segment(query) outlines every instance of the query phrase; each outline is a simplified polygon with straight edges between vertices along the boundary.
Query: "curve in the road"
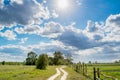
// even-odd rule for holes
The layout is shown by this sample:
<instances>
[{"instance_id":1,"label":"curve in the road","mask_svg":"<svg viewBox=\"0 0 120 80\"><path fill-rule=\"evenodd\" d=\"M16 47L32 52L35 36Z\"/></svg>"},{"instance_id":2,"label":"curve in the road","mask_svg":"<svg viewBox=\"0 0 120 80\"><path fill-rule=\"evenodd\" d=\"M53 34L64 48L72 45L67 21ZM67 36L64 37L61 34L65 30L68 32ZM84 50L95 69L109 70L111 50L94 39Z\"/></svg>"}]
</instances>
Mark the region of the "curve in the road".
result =
<instances>
[{"instance_id":1,"label":"curve in the road","mask_svg":"<svg viewBox=\"0 0 120 80\"><path fill-rule=\"evenodd\" d=\"M67 78L68 73L63 69L65 67L60 68L60 69L63 73L63 77L62 75L61 80L66 80Z\"/></svg>"},{"instance_id":2,"label":"curve in the road","mask_svg":"<svg viewBox=\"0 0 120 80\"><path fill-rule=\"evenodd\" d=\"M61 72L64 74L62 75L60 80L66 80L67 78L68 73L62 68L65 68L65 66L62 67L58 69L57 67L56 70L57 71L56 74L47 79L48 80L55 80L59 75L60 77Z\"/></svg>"},{"instance_id":3,"label":"curve in the road","mask_svg":"<svg viewBox=\"0 0 120 80\"><path fill-rule=\"evenodd\" d=\"M59 76L61 72L60 71L57 67L56 70L57 71L55 75L54 75L47 79L49 80L53 80Z\"/></svg>"}]
</instances>

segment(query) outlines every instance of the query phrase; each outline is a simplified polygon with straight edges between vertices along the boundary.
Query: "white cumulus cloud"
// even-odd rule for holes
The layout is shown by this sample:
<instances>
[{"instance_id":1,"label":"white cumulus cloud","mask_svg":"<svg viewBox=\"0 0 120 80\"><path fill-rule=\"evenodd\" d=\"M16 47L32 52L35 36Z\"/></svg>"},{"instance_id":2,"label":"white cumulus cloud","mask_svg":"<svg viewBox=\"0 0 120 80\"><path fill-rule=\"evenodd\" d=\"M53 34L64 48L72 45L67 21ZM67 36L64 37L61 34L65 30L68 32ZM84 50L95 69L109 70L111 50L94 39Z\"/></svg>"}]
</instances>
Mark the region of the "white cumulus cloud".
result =
<instances>
[{"instance_id":1,"label":"white cumulus cloud","mask_svg":"<svg viewBox=\"0 0 120 80\"><path fill-rule=\"evenodd\" d=\"M20 43L23 44L28 40L27 36L26 38L22 38Z\"/></svg>"},{"instance_id":2,"label":"white cumulus cloud","mask_svg":"<svg viewBox=\"0 0 120 80\"><path fill-rule=\"evenodd\" d=\"M5 6L2 8L0 8L0 17L1 15L0 20L0 25L5 26L10 26L14 24L14 25L17 24L24 25L28 25L41 24L41 18L42 20L49 19L50 15L49 10L48 11L47 7L44 7L39 3L35 0L12 0L8 6L3 5ZM1 2L0 0L0 4L3 4L2 0Z\"/></svg>"},{"instance_id":3,"label":"white cumulus cloud","mask_svg":"<svg viewBox=\"0 0 120 80\"><path fill-rule=\"evenodd\" d=\"M13 31L9 30L4 31L6 32L0 32L0 37L5 37L9 40L15 40L16 39L16 35Z\"/></svg>"}]
</instances>

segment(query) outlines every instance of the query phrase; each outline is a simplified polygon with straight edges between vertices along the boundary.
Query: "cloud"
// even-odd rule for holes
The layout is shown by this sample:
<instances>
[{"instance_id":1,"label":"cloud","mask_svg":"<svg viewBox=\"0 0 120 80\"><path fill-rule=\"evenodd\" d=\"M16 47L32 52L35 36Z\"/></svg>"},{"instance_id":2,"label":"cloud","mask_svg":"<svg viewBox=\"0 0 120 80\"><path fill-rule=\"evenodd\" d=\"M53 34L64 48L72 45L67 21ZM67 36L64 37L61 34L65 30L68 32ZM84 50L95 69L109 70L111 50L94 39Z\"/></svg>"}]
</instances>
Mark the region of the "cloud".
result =
<instances>
[{"instance_id":1,"label":"cloud","mask_svg":"<svg viewBox=\"0 0 120 80\"><path fill-rule=\"evenodd\" d=\"M43 0L43 3L46 4L48 2L45 0Z\"/></svg>"},{"instance_id":2,"label":"cloud","mask_svg":"<svg viewBox=\"0 0 120 80\"><path fill-rule=\"evenodd\" d=\"M54 9L52 12L52 16L53 18L57 18L59 16Z\"/></svg>"},{"instance_id":3,"label":"cloud","mask_svg":"<svg viewBox=\"0 0 120 80\"><path fill-rule=\"evenodd\" d=\"M39 42L41 43L37 44L24 46L20 45L8 45L0 46L0 52L1 56L0 57L2 56L2 58L0 58L0 61L21 61L25 60L26 56L27 58L27 53L31 51L33 51L39 55L40 54L45 53L49 53L47 52L52 53L55 51L63 51L61 52L65 51L64 48L63 44L58 41L52 41L49 43ZM8 57L9 55L9 59L7 59ZM18 58L18 60L15 59ZM22 59L22 60L19 59L23 58ZM49 55L51 55L50 53Z\"/></svg>"},{"instance_id":4,"label":"cloud","mask_svg":"<svg viewBox=\"0 0 120 80\"><path fill-rule=\"evenodd\" d=\"M3 8L3 4L4 0L0 0L0 9Z\"/></svg>"},{"instance_id":5,"label":"cloud","mask_svg":"<svg viewBox=\"0 0 120 80\"><path fill-rule=\"evenodd\" d=\"M114 27L118 26L116 27L120 27L120 14L115 14L117 15L111 15L107 18L106 22L106 26Z\"/></svg>"},{"instance_id":6,"label":"cloud","mask_svg":"<svg viewBox=\"0 0 120 80\"><path fill-rule=\"evenodd\" d=\"M25 55L15 55L17 56L4 53L0 53L0 61L4 61L17 62L23 62L25 59Z\"/></svg>"},{"instance_id":7,"label":"cloud","mask_svg":"<svg viewBox=\"0 0 120 80\"><path fill-rule=\"evenodd\" d=\"M95 24L95 23L90 20L87 22L87 25L86 30L89 32L94 32L98 30L98 29Z\"/></svg>"},{"instance_id":8,"label":"cloud","mask_svg":"<svg viewBox=\"0 0 120 80\"><path fill-rule=\"evenodd\" d=\"M28 40L27 36L26 38L22 38L20 44L23 44Z\"/></svg>"},{"instance_id":9,"label":"cloud","mask_svg":"<svg viewBox=\"0 0 120 80\"><path fill-rule=\"evenodd\" d=\"M90 48L95 46L97 45L92 43L96 43L96 42L88 38L85 34L83 34L85 33L80 30L71 26L72 27L67 27L63 33L59 36L56 38L55 39L60 41L66 45L71 46L73 46L79 49L85 49Z\"/></svg>"},{"instance_id":10,"label":"cloud","mask_svg":"<svg viewBox=\"0 0 120 80\"><path fill-rule=\"evenodd\" d=\"M82 4L80 0L76 0L76 4L80 6L81 4L82 6Z\"/></svg>"},{"instance_id":11,"label":"cloud","mask_svg":"<svg viewBox=\"0 0 120 80\"><path fill-rule=\"evenodd\" d=\"M50 15L49 10L48 11L47 7L44 7L39 3L35 0L12 0L9 5L6 6L4 5L5 6L1 5L4 6L0 8L0 16L1 14L0 20L0 24L3 26L9 26L17 24L24 25L30 25L37 24L41 24L41 20L49 19ZM0 0L0 4L3 4L2 0L1 2Z\"/></svg>"},{"instance_id":12,"label":"cloud","mask_svg":"<svg viewBox=\"0 0 120 80\"><path fill-rule=\"evenodd\" d=\"M16 2L17 4L21 4L22 5L23 4L23 0L11 0L12 3Z\"/></svg>"},{"instance_id":13,"label":"cloud","mask_svg":"<svg viewBox=\"0 0 120 80\"><path fill-rule=\"evenodd\" d=\"M50 21L52 22L45 23L43 30L41 34L42 36L51 37L49 38L54 38L61 34L64 30L63 26L58 23L54 22Z\"/></svg>"},{"instance_id":14,"label":"cloud","mask_svg":"<svg viewBox=\"0 0 120 80\"><path fill-rule=\"evenodd\" d=\"M17 27L13 30L19 34L34 34L39 35L45 37L54 38L61 34L64 30L64 27L58 23L51 21L49 22L44 24L44 27L40 27L39 25L30 25L22 27L18 27L20 28Z\"/></svg>"},{"instance_id":15,"label":"cloud","mask_svg":"<svg viewBox=\"0 0 120 80\"><path fill-rule=\"evenodd\" d=\"M115 14L117 15L111 15L107 18L104 30L105 30L106 34L106 36L103 40L103 41L107 41L110 42L108 41L112 42L110 41L120 42L120 37L119 39L120 35L120 14Z\"/></svg>"},{"instance_id":16,"label":"cloud","mask_svg":"<svg viewBox=\"0 0 120 80\"><path fill-rule=\"evenodd\" d=\"M15 31L19 34L34 34L39 35L41 33L41 29L40 26L36 25L29 25L27 26L18 28L17 26L14 31Z\"/></svg>"},{"instance_id":17,"label":"cloud","mask_svg":"<svg viewBox=\"0 0 120 80\"><path fill-rule=\"evenodd\" d=\"M0 37L5 37L9 40L15 40L16 38L16 34L12 32L14 31L9 30L4 31L6 32L0 32Z\"/></svg>"},{"instance_id":18,"label":"cloud","mask_svg":"<svg viewBox=\"0 0 120 80\"><path fill-rule=\"evenodd\" d=\"M0 46L0 61L10 61L17 62L15 61L22 62L25 60L25 59L27 55L26 53L30 51L31 50L27 47L26 47L19 45L3 45L5 46Z\"/></svg>"},{"instance_id":19,"label":"cloud","mask_svg":"<svg viewBox=\"0 0 120 80\"><path fill-rule=\"evenodd\" d=\"M104 23L102 22L94 22L90 20L87 22L87 25L84 31L87 36L91 39L98 41L102 39L105 35L104 27Z\"/></svg>"},{"instance_id":20,"label":"cloud","mask_svg":"<svg viewBox=\"0 0 120 80\"><path fill-rule=\"evenodd\" d=\"M10 44L8 45L0 46L0 53L8 53L6 54L10 53L8 54L14 54L18 55L21 54L25 54L33 49L29 48L31 47L29 46L15 45Z\"/></svg>"},{"instance_id":21,"label":"cloud","mask_svg":"<svg viewBox=\"0 0 120 80\"><path fill-rule=\"evenodd\" d=\"M2 26L0 26L0 31L4 29L4 27Z\"/></svg>"}]
</instances>

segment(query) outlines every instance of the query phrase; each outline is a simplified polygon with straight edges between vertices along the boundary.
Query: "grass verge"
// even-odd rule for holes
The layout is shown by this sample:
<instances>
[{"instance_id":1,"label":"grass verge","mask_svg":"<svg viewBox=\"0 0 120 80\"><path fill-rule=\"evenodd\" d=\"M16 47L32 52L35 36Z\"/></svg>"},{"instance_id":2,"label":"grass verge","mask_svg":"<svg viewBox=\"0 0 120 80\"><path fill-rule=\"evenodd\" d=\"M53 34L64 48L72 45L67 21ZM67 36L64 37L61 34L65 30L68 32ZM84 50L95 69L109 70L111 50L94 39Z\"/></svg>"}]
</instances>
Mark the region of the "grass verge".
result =
<instances>
[{"instance_id":1,"label":"grass verge","mask_svg":"<svg viewBox=\"0 0 120 80\"><path fill-rule=\"evenodd\" d=\"M63 69L66 70L68 73L67 80L90 80L88 79L84 76L83 75L76 72L71 68L70 67L67 67Z\"/></svg>"},{"instance_id":2,"label":"grass verge","mask_svg":"<svg viewBox=\"0 0 120 80\"><path fill-rule=\"evenodd\" d=\"M37 67L33 66L30 66L16 65L17 66L13 65L2 65L4 66L0 65L0 80L45 80L56 73L55 67L56 68L55 66L50 66L46 69L48 70L41 70L35 68Z\"/></svg>"}]
</instances>

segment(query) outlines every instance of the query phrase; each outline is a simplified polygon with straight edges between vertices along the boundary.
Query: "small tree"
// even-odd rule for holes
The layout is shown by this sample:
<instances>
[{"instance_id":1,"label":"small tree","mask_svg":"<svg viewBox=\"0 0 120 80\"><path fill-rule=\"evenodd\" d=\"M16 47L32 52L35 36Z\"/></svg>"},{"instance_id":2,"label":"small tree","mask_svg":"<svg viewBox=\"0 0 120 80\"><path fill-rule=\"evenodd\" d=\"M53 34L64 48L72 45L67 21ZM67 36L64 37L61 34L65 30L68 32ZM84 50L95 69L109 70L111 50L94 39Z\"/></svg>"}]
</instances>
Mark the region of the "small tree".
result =
<instances>
[{"instance_id":1,"label":"small tree","mask_svg":"<svg viewBox=\"0 0 120 80\"><path fill-rule=\"evenodd\" d=\"M37 61L36 68L39 69L46 69L46 68L48 64L48 55L44 54L41 54L38 59Z\"/></svg>"},{"instance_id":2,"label":"small tree","mask_svg":"<svg viewBox=\"0 0 120 80\"><path fill-rule=\"evenodd\" d=\"M5 61L2 61L2 65L5 65Z\"/></svg>"}]
</instances>

